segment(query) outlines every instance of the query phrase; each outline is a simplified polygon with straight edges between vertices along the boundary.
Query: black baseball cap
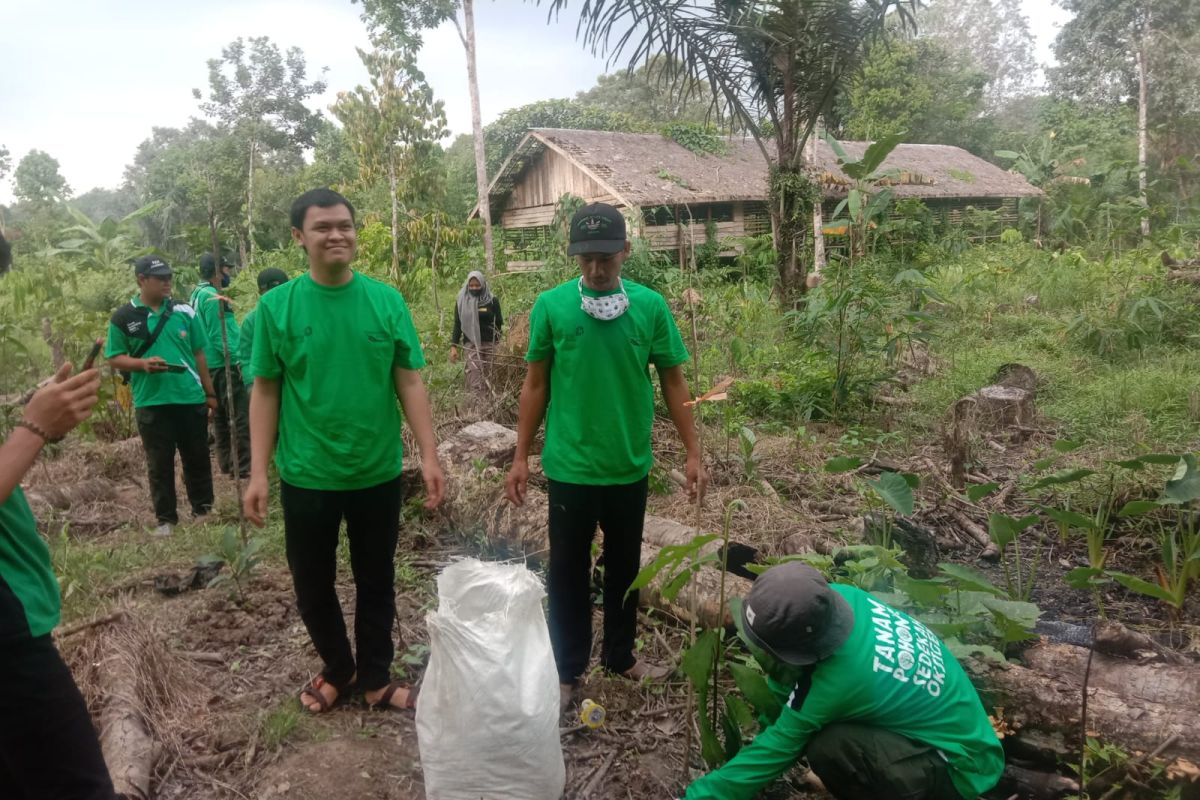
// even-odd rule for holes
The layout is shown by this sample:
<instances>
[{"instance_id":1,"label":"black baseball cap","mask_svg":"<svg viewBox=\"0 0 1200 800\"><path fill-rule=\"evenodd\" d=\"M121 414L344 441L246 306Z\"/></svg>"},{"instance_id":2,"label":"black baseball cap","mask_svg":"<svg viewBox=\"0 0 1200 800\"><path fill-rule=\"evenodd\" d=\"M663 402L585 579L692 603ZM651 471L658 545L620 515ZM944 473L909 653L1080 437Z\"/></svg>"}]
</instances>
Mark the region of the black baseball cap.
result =
<instances>
[{"instance_id":1,"label":"black baseball cap","mask_svg":"<svg viewBox=\"0 0 1200 800\"><path fill-rule=\"evenodd\" d=\"M259 289L264 291L284 283L288 281L288 276L283 270L276 268L266 268L259 272L257 276L257 284Z\"/></svg>"},{"instance_id":2,"label":"black baseball cap","mask_svg":"<svg viewBox=\"0 0 1200 800\"><path fill-rule=\"evenodd\" d=\"M215 274L216 268L216 260L211 253L203 253L199 260L199 268L201 276L211 276ZM235 265L228 260L223 254L220 258L220 265L223 267L234 267Z\"/></svg>"},{"instance_id":3,"label":"black baseball cap","mask_svg":"<svg viewBox=\"0 0 1200 800\"><path fill-rule=\"evenodd\" d=\"M749 641L782 663L794 666L807 666L829 657L846 641L855 624L853 611L842 596L830 588L824 576L811 566L797 562L787 562L768 569L757 578L741 606L739 630Z\"/></svg>"},{"instance_id":4,"label":"black baseball cap","mask_svg":"<svg viewBox=\"0 0 1200 800\"><path fill-rule=\"evenodd\" d=\"M571 218L569 245L567 252L569 256L592 253L613 254L623 250L626 243L626 225L623 215L613 206L602 203L593 203L580 208Z\"/></svg>"},{"instance_id":5,"label":"black baseball cap","mask_svg":"<svg viewBox=\"0 0 1200 800\"><path fill-rule=\"evenodd\" d=\"M145 276L168 277L173 275L172 269L168 263L159 256L147 255L139 258L134 261L135 271L135 276Z\"/></svg>"}]
</instances>

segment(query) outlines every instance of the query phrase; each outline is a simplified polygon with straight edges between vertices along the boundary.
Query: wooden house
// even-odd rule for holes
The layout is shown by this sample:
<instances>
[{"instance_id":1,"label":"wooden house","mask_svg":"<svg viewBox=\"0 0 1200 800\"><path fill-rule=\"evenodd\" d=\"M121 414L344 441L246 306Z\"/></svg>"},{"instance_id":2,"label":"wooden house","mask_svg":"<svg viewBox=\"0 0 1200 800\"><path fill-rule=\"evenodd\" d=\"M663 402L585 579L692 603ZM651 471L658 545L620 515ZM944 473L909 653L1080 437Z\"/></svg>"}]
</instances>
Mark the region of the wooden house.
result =
<instances>
[{"instance_id":1,"label":"wooden house","mask_svg":"<svg viewBox=\"0 0 1200 800\"><path fill-rule=\"evenodd\" d=\"M551 235L556 207L563 195L574 195L588 202L605 202L626 210L632 231L647 240L653 249L678 251L687 241L703 242L712 230L726 255L736 254L739 238L771 232L767 208L768 168L761 150L752 138L731 137L724 155L696 153L659 134L646 134L539 128L530 131L494 179L488 192L492 219L501 230L508 269L535 269ZM892 187L896 199L917 198L924 202L938 222L960 224L968 207L990 212L997 227L1016 225L1017 199L1042 193L1019 175L1005 171L955 146L901 143L889 156L882 167L900 172L905 178ZM826 219L851 185L826 142L817 142L815 160L825 192ZM860 158L869 142L842 142L849 159Z\"/></svg>"}]
</instances>

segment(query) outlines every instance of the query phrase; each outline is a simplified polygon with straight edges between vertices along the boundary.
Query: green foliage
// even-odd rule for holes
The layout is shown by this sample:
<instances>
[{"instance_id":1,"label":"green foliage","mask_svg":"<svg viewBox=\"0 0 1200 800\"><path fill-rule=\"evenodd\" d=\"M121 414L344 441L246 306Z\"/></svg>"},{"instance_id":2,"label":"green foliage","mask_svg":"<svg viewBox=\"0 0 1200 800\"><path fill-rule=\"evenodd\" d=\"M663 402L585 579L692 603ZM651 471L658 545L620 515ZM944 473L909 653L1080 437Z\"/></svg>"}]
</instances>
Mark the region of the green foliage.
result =
<instances>
[{"instance_id":1,"label":"green foliage","mask_svg":"<svg viewBox=\"0 0 1200 800\"><path fill-rule=\"evenodd\" d=\"M44 151L34 149L25 155L18 163L13 175L13 193L19 199L35 206L52 204L63 201L70 196L71 190L66 181L59 172L59 162Z\"/></svg>"},{"instance_id":2,"label":"green foliage","mask_svg":"<svg viewBox=\"0 0 1200 800\"><path fill-rule=\"evenodd\" d=\"M672 122L662 127L662 135L672 140L692 152L698 154L725 155L728 149L727 139L713 126L696 123L684 122Z\"/></svg>"},{"instance_id":3,"label":"green foliage","mask_svg":"<svg viewBox=\"0 0 1200 800\"><path fill-rule=\"evenodd\" d=\"M222 571L209 582L209 589L228 583L233 583L238 599L244 599L244 591L262 557L260 553L262 546L262 540L258 538L245 539L239 535L236 527L228 526L222 532L216 553L203 558L201 563L210 563L223 562L228 567L228 571Z\"/></svg>"}]
</instances>

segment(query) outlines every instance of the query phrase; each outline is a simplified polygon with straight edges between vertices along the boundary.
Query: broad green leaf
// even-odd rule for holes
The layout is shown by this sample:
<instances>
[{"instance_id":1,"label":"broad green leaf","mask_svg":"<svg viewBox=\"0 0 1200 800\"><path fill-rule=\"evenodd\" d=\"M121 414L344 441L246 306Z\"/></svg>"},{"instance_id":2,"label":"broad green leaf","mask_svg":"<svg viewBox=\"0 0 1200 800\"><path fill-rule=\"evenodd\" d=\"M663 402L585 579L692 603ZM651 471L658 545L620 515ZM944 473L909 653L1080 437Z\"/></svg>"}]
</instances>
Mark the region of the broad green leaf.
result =
<instances>
[{"instance_id":1,"label":"broad green leaf","mask_svg":"<svg viewBox=\"0 0 1200 800\"><path fill-rule=\"evenodd\" d=\"M739 730L748 732L752 731L755 725L755 715L746 701L734 694L726 694L723 699L727 717L731 719L737 726Z\"/></svg>"},{"instance_id":2,"label":"broad green leaf","mask_svg":"<svg viewBox=\"0 0 1200 800\"><path fill-rule=\"evenodd\" d=\"M728 666L735 683L741 693L754 708L758 715L763 716L770 720L776 719L781 708L780 700L770 691L765 676L748 666L731 661Z\"/></svg>"},{"instance_id":3,"label":"broad green leaf","mask_svg":"<svg viewBox=\"0 0 1200 800\"><path fill-rule=\"evenodd\" d=\"M907 132L901 131L878 139L868 146L859 162L868 174L877 170L883 163L896 146L902 142Z\"/></svg>"},{"instance_id":4,"label":"broad green leaf","mask_svg":"<svg viewBox=\"0 0 1200 800\"><path fill-rule=\"evenodd\" d=\"M825 133L822 137L832 150L839 161L847 161L848 157L844 149L837 140L827 133Z\"/></svg>"},{"instance_id":5,"label":"broad green leaf","mask_svg":"<svg viewBox=\"0 0 1200 800\"><path fill-rule=\"evenodd\" d=\"M700 712L701 754L703 759L708 766L714 769L720 766L724 761L724 749L721 744L712 725L709 723L707 710ZM706 705L701 702L701 706Z\"/></svg>"},{"instance_id":6,"label":"broad green leaf","mask_svg":"<svg viewBox=\"0 0 1200 800\"><path fill-rule=\"evenodd\" d=\"M669 602L674 602L680 591L686 586L697 570L696 565L689 565L671 578L663 587L661 593L663 598Z\"/></svg>"},{"instance_id":7,"label":"broad green leaf","mask_svg":"<svg viewBox=\"0 0 1200 800\"><path fill-rule=\"evenodd\" d=\"M1168 480L1163 492L1163 502L1177 504L1187 504L1200 498L1200 472L1195 455L1188 453L1179 459L1176 470L1172 478Z\"/></svg>"},{"instance_id":8,"label":"broad green leaf","mask_svg":"<svg viewBox=\"0 0 1200 800\"><path fill-rule=\"evenodd\" d=\"M942 573L955 580L960 587L972 590L985 592L1000 597L1006 597L1007 593L993 585L984 573L973 567L961 564L947 563L939 563L939 567Z\"/></svg>"},{"instance_id":9,"label":"broad green leaf","mask_svg":"<svg viewBox=\"0 0 1200 800\"><path fill-rule=\"evenodd\" d=\"M682 654L680 665L681 670L697 690L707 692L708 683L712 673L715 653L718 642L718 631L709 629L703 632L697 636L695 643Z\"/></svg>"},{"instance_id":10,"label":"broad green leaf","mask_svg":"<svg viewBox=\"0 0 1200 800\"><path fill-rule=\"evenodd\" d=\"M848 456L838 456L828 460L823 467L825 472L834 474L848 472L857 469L864 463L860 458Z\"/></svg>"},{"instance_id":11,"label":"broad green leaf","mask_svg":"<svg viewBox=\"0 0 1200 800\"><path fill-rule=\"evenodd\" d=\"M1006 662L1004 655L998 650L988 645L965 643L952 636L944 641L947 648L955 658L960 659L967 657L981 657L1002 663Z\"/></svg>"},{"instance_id":12,"label":"broad green leaf","mask_svg":"<svg viewBox=\"0 0 1200 800\"><path fill-rule=\"evenodd\" d=\"M1161 600L1174 606L1175 599L1169 591L1160 585L1149 582L1135 576L1118 572L1108 573L1119 583L1127 588L1144 595Z\"/></svg>"},{"instance_id":13,"label":"broad green leaf","mask_svg":"<svg viewBox=\"0 0 1200 800\"><path fill-rule=\"evenodd\" d=\"M847 198L848 208L851 219L856 221L860 218L860 214L862 207L862 193L856 189L851 189Z\"/></svg>"},{"instance_id":14,"label":"broad green leaf","mask_svg":"<svg viewBox=\"0 0 1200 800\"><path fill-rule=\"evenodd\" d=\"M991 597L987 597L982 601L984 606L995 615L1027 629L1033 628L1041 614L1040 610L1034 603Z\"/></svg>"},{"instance_id":15,"label":"broad green leaf","mask_svg":"<svg viewBox=\"0 0 1200 800\"><path fill-rule=\"evenodd\" d=\"M933 608L941 607L942 599L952 590L942 581L915 579L898 573L895 579L898 587L912 602L919 606Z\"/></svg>"},{"instance_id":16,"label":"broad green leaf","mask_svg":"<svg viewBox=\"0 0 1200 800\"><path fill-rule=\"evenodd\" d=\"M742 747L742 733L736 721L731 715L728 705L726 705L721 720L721 725L724 736L724 760L728 761L735 757Z\"/></svg>"},{"instance_id":17,"label":"broad green leaf","mask_svg":"<svg viewBox=\"0 0 1200 800\"><path fill-rule=\"evenodd\" d=\"M1098 577L1104 575L1104 570L1091 567L1077 567L1064 574L1064 581L1073 588L1083 590L1090 589L1100 582L1095 580Z\"/></svg>"},{"instance_id":18,"label":"broad green leaf","mask_svg":"<svg viewBox=\"0 0 1200 800\"><path fill-rule=\"evenodd\" d=\"M912 473L899 473L909 487L914 490L920 488L921 480L919 475Z\"/></svg>"},{"instance_id":19,"label":"broad green leaf","mask_svg":"<svg viewBox=\"0 0 1200 800\"><path fill-rule=\"evenodd\" d=\"M999 549L1003 550L1022 532L1039 521L1037 515L1030 515L1017 519L1004 514L992 513L989 517L989 536Z\"/></svg>"},{"instance_id":20,"label":"broad green leaf","mask_svg":"<svg viewBox=\"0 0 1200 800\"><path fill-rule=\"evenodd\" d=\"M1113 461L1107 462L1130 471L1139 471L1143 469L1146 463L1137 458L1121 461Z\"/></svg>"},{"instance_id":21,"label":"broad green leaf","mask_svg":"<svg viewBox=\"0 0 1200 800\"><path fill-rule=\"evenodd\" d=\"M1041 479L1028 487L1031 491L1049 486L1069 484L1080 481L1089 476L1096 474L1094 470L1083 468L1058 471Z\"/></svg>"},{"instance_id":22,"label":"broad green leaf","mask_svg":"<svg viewBox=\"0 0 1200 800\"><path fill-rule=\"evenodd\" d=\"M1137 460L1145 464L1162 465L1173 465L1178 463L1181 459L1179 455L1164 453L1152 453L1137 457Z\"/></svg>"},{"instance_id":23,"label":"broad green leaf","mask_svg":"<svg viewBox=\"0 0 1200 800\"><path fill-rule=\"evenodd\" d=\"M1001 158L1014 160L1021 157L1020 153L1010 150L997 150L993 152L995 156Z\"/></svg>"},{"instance_id":24,"label":"broad green leaf","mask_svg":"<svg viewBox=\"0 0 1200 800\"><path fill-rule=\"evenodd\" d=\"M1093 529L1097 526L1094 519L1077 512L1049 507L1042 507L1043 512L1060 524L1082 529Z\"/></svg>"},{"instance_id":25,"label":"broad green leaf","mask_svg":"<svg viewBox=\"0 0 1200 800\"><path fill-rule=\"evenodd\" d=\"M1162 505L1158 501L1140 500L1128 501L1118 512L1116 516L1124 518L1137 516L1161 509Z\"/></svg>"},{"instance_id":26,"label":"broad green leaf","mask_svg":"<svg viewBox=\"0 0 1200 800\"><path fill-rule=\"evenodd\" d=\"M1052 446L1055 451L1061 453L1067 453L1079 449L1083 444L1082 442L1071 440L1060 440L1055 442Z\"/></svg>"},{"instance_id":27,"label":"broad green leaf","mask_svg":"<svg viewBox=\"0 0 1200 800\"><path fill-rule=\"evenodd\" d=\"M992 483L978 484L967 487L966 492L967 498L973 503L975 503L999 489L1000 483L990 482Z\"/></svg>"},{"instance_id":28,"label":"broad green leaf","mask_svg":"<svg viewBox=\"0 0 1200 800\"><path fill-rule=\"evenodd\" d=\"M1046 458L1035 461L1031 468L1035 471L1039 472L1049 468L1059 461L1058 455Z\"/></svg>"},{"instance_id":29,"label":"broad green leaf","mask_svg":"<svg viewBox=\"0 0 1200 800\"><path fill-rule=\"evenodd\" d=\"M873 489L880 498L899 515L906 516L913 514L914 503L913 491L906 480L901 475L891 472L882 472L877 480L866 479L864 483Z\"/></svg>"}]
</instances>

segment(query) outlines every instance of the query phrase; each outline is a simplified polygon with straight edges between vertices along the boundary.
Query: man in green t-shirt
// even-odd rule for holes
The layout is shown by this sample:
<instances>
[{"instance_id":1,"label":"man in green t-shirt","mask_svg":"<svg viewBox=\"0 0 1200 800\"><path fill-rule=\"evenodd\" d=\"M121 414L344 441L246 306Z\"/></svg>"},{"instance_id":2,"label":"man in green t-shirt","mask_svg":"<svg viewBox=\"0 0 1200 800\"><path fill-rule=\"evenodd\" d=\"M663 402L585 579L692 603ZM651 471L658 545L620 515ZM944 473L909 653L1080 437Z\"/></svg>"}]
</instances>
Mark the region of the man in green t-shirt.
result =
<instances>
[{"instance_id":1,"label":"man in green t-shirt","mask_svg":"<svg viewBox=\"0 0 1200 800\"><path fill-rule=\"evenodd\" d=\"M651 432L655 411L654 390L648 370L653 365L659 374L665 404L687 450L686 487L693 500L702 498L706 481L683 368L689 356L664 298L653 290L621 278L621 267L630 252L623 215L613 206L597 203L582 207L571 220L568 254L577 258L582 276L540 294L531 312L527 372L520 398L516 455L506 483L507 498L517 506L524 502L528 478L528 456L542 418L547 418L542 466L549 485L549 629L560 678L560 700L564 711L588 662L592 644L590 586L591 543L598 525L604 532L604 630L601 663L607 670L636 679L665 677L671 670L634 657L638 593L628 591L639 569L649 472L652 464Z\"/></svg>"},{"instance_id":2,"label":"man in green t-shirt","mask_svg":"<svg viewBox=\"0 0 1200 800\"><path fill-rule=\"evenodd\" d=\"M828 790L837 798L860 800L967 800L993 788L1003 773L1004 753L976 691L952 654L925 625L857 588L838 584L830 586L816 569L793 561L773 567L758 577L735 618L740 637L769 676L768 684L783 706L776 720L729 762L688 787L685 800L749 800L803 756Z\"/></svg>"},{"instance_id":3,"label":"man in green t-shirt","mask_svg":"<svg viewBox=\"0 0 1200 800\"><path fill-rule=\"evenodd\" d=\"M110 320L105 354L112 368L129 374L138 429L146 452L150 489L157 521L156 535L170 535L178 521L174 459L177 450L183 467L183 478L194 518L207 514L213 506L213 487L208 442L208 415L217 408L216 394L209 374L205 351L207 335L192 306L171 300L172 268L158 256L143 256L134 262L139 292L130 302L115 311Z\"/></svg>"},{"instance_id":4,"label":"man in green t-shirt","mask_svg":"<svg viewBox=\"0 0 1200 800\"><path fill-rule=\"evenodd\" d=\"M60 369L53 382L35 393L23 410L22 418L0 448L0 674L4 677L0 699L0 794L13 800L41 800L45 798L71 798L75 800L115 800L114 791L85 701L50 636L60 617L60 597L48 548L41 536L19 483L46 443L59 441L90 414L99 397L100 375L94 368L73 376L69 362Z\"/></svg>"},{"instance_id":5,"label":"man in green t-shirt","mask_svg":"<svg viewBox=\"0 0 1200 800\"><path fill-rule=\"evenodd\" d=\"M252 359L255 323L257 307L248 312L241 322L238 354L243 380L252 385L253 381ZM283 270L276 268L267 268L258 272L257 279L258 290L260 297L272 289L287 282L289 277Z\"/></svg>"},{"instance_id":6,"label":"man in green t-shirt","mask_svg":"<svg viewBox=\"0 0 1200 800\"><path fill-rule=\"evenodd\" d=\"M212 417L218 467L224 475L233 475L233 450L230 431L236 431L237 465L240 478L249 476L250 454L248 408L248 394L243 383L239 354L240 330L231 305L219 293L229 285L231 264L222 256L219 263L210 253L203 253L199 259L200 282L188 300L205 330L207 341L205 354L217 398L217 408ZM226 370L226 354L230 366Z\"/></svg>"},{"instance_id":7,"label":"man in green t-shirt","mask_svg":"<svg viewBox=\"0 0 1200 800\"><path fill-rule=\"evenodd\" d=\"M372 706L412 708L413 693L389 679L393 656L394 568L401 504L402 439L400 402L420 451L427 509L441 504L446 482L437 458L431 411L419 369L426 363L403 295L394 288L350 269L357 241L352 205L343 196L328 189L314 189L300 196L291 207L292 236L307 254L310 271L264 295L257 306L252 362L254 381L251 400L252 468L244 503L247 518L263 526L268 505L268 463L273 449L279 474L286 549L300 615L324 664L322 673L301 690L301 701L310 712L325 712L356 683ZM337 548L341 521L345 520L356 591L355 635L357 652L352 652L335 586Z\"/></svg>"}]
</instances>

